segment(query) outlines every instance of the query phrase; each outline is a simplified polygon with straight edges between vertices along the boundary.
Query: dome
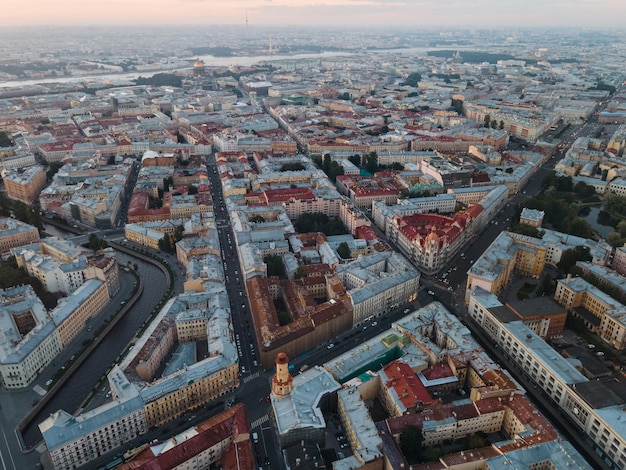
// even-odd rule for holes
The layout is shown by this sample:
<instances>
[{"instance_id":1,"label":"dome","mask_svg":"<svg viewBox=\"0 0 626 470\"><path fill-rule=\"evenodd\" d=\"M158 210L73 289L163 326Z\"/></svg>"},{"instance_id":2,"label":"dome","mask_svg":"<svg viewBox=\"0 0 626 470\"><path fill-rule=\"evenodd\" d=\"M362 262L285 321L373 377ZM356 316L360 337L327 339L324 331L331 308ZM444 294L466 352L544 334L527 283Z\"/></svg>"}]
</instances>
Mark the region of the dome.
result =
<instances>
[{"instance_id":1,"label":"dome","mask_svg":"<svg viewBox=\"0 0 626 470\"><path fill-rule=\"evenodd\" d=\"M197 70L199 69L203 69L205 65L203 61L199 59L197 59L194 64L193 67L193 68Z\"/></svg>"}]
</instances>

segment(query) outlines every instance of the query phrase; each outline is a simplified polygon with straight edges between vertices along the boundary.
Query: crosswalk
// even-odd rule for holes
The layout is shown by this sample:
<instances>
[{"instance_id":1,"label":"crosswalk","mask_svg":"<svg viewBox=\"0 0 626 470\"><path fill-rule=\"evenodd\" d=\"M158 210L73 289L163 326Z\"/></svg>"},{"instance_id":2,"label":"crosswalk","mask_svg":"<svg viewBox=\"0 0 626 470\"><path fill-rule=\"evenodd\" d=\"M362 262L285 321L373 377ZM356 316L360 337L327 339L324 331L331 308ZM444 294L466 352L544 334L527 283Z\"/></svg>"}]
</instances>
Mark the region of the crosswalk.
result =
<instances>
[{"instance_id":1,"label":"crosswalk","mask_svg":"<svg viewBox=\"0 0 626 470\"><path fill-rule=\"evenodd\" d=\"M253 429L260 426L269 421L269 416L266 414L252 422L250 426L250 429Z\"/></svg>"},{"instance_id":2,"label":"crosswalk","mask_svg":"<svg viewBox=\"0 0 626 470\"><path fill-rule=\"evenodd\" d=\"M257 370L257 372L251 374L243 378L243 382L246 383L250 382L250 381L255 379L259 377L260 375L260 374Z\"/></svg>"}]
</instances>

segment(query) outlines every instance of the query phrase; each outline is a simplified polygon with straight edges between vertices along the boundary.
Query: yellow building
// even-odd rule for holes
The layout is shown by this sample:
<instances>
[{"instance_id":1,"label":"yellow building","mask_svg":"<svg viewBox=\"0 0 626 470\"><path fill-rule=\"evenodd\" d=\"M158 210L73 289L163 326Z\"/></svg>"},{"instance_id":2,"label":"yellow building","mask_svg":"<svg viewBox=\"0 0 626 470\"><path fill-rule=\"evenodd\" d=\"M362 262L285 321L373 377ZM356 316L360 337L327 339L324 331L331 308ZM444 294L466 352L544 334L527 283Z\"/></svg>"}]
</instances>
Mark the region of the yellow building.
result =
<instances>
[{"instance_id":1,"label":"yellow building","mask_svg":"<svg viewBox=\"0 0 626 470\"><path fill-rule=\"evenodd\" d=\"M42 168L38 166L34 166L24 170L22 173L15 170L8 170L3 174L3 178L7 195L9 198L23 202L26 204L31 204L36 201L41 191L46 185L46 175Z\"/></svg>"},{"instance_id":2,"label":"yellow building","mask_svg":"<svg viewBox=\"0 0 626 470\"><path fill-rule=\"evenodd\" d=\"M84 328L87 321L99 313L109 301L109 296L107 287L107 283L97 279L90 279L81 286L70 297L66 297L66 302L52 312L52 316L53 320L57 326L57 329L62 345L65 346Z\"/></svg>"},{"instance_id":3,"label":"yellow building","mask_svg":"<svg viewBox=\"0 0 626 470\"><path fill-rule=\"evenodd\" d=\"M15 219L7 218L0 218L0 253L8 253L11 248L15 248L21 246L39 242L40 238L38 229L35 227Z\"/></svg>"},{"instance_id":4,"label":"yellow building","mask_svg":"<svg viewBox=\"0 0 626 470\"><path fill-rule=\"evenodd\" d=\"M544 243L539 239L508 232L502 232L471 267L468 273L465 297L465 303L468 303L472 291L478 287L497 295L507 286L514 271L523 276L539 278L545 267L547 254L547 249Z\"/></svg>"},{"instance_id":5,"label":"yellow building","mask_svg":"<svg viewBox=\"0 0 626 470\"><path fill-rule=\"evenodd\" d=\"M190 411L200 408L210 401L234 390L239 384L238 375L239 369L237 364L231 362L229 366L210 375L199 376L195 379L190 379L183 383L177 384L177 388L168 387L167 381L163 382L164 388L158 383L154 383L150 386L153 390L146 392L147 397L153 392L160 392L161 388L167 390L164 394L145 404L144 411L148 428L159 426L179 417Z\"/></svg>"}]
</instances>

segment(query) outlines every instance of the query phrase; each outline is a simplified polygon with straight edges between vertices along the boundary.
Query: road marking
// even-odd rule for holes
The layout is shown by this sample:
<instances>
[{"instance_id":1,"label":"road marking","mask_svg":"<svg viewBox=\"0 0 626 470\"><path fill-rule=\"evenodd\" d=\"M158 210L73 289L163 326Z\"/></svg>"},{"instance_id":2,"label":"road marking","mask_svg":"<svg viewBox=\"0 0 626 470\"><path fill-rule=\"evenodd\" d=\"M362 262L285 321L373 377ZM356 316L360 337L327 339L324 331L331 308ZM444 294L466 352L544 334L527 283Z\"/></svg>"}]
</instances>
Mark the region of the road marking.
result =
<instances>
[{"instance_id":1,"label":"road marking","mask_svg":"<svg viewBox=\"0 0 626 470\"><path fill-rule=\"evenodd\" d=\"M259 427L263 424L269 421L269 417L267 414L257 419L251 423L250 429L253 429Z\"/></svg>"},{"instance_id":2,"label":"road marking","mask_svg":"<svg viewBox=\"0 0 626 470\"><path fill-rule=\"evenodd\" d=\"M247 376L243 378L243 382L246 383L259 377L260 373L258 371L254 373Z\"/></svg>"}]
</instances>

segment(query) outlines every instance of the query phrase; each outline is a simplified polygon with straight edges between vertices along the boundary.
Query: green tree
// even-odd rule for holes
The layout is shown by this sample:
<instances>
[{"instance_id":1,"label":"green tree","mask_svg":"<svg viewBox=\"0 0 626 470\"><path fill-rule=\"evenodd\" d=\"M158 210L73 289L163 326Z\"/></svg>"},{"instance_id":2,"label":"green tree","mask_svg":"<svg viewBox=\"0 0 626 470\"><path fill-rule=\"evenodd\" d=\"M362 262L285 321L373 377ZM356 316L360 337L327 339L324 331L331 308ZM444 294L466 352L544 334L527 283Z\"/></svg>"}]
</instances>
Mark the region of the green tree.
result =
<instances>
[{"instance_id":1,"label":"green tree","mask_svg":"<svg viewBox=\"0 0 626 470\"><path fill-rule=\"evenodd\" d=\"M14 146L14 142L13 141L5 131L0 131L0 147L10 147Z\"/></svg>"},{"instance_id":2,"label":"green tree","mask_svg":"<svg viewBox=\"0 0 626 470\"><path fill-rule=\"evenodd\" d=\"M344 174L344 169L338 162L334 161L332 162L331 163L330 168L328 174L329 179L334 182L336 181L336 177Z\"/></svg>"},{"instance_id":3,"label":"green tree","mask_svg":"<svg viewBox=\"0 0 626 470\"><path fill-rule=\"evenodd\" d=\"M460 115L464 114L463 113L463 100L452 98L451 102L451 106L452 110L456 112Z\"/></svg>"},{"instance_id":4,"label":"green tree","mask_svg":"<svg viewBox=\"0 0 626 470\"><path fill-rule=\"evenodd\" d=\"M294 279L299 279L305 277L306 273L304 266L298 266L294 274Z\"/></svg>"},{"instance_id":5,"label":"green tree","mask_svg":"<svg viewBox=\"0 0 626 470\"><path fill-rule=\"evenodd\" d=\"M415 87L421 80L421 74L417 72L411 72L404 82L401 83L401 85Z\"/></svg>"},{"instance_id":6,"label":"green tree","mask_svg":"<svg viewBox=\"0 0 626 470\"><path fill-rule=\"evenodd\" d=\"M103 249L107 247L108 245L107 241L98 237L96 234L93 233L89 235L89 248L95 251Z\"/></svg>"},{"instance_id":7,"label":"green tree","mask_svg":"<svg viewBox=\"0 0 626 470\"><path fill-rule=\"evenodd\" d=\"M539 230L538 228L524 223L514 225L511 230L512 232L536 238L542 238L544 232Z\"/></svg>"},{"instance_id":8,"label":"green tree","mask_svg":"<svg viewBox=\"0 0 626 470\"><path fill-rule=\"evenodd\" d=\"M174 177L170 176L163 179L163 191L166 192L170 190L170 189L173 185L173 178Z\"/></svg>"},{"instance_id":9,"label":"green tree","mask_svg":"<svg viewBox=\"0 0 626 470\"><path fill-rule=\"evenodd\" d=\"M370 173L374 173L378 168L378 157L376 152L372 152L367 156L366 160L366 164L365 167Z\"/></svg>"},{"instance_id":10,"label":"green tree","mask_svg":"<svg viewBox=\"0 0 626 470\"><path fill-rule=\"evenodd\" d=\"M589 261L592 259L589 248L585 246L578 246L573 248L569 249L562 253L560 261L557 264L557 266L561 272L566 273L570 273L575 266L577 261Z\"/></svg>"},{"instance_id":11,"label":"green tree","mask_svg":"<svg viewBox=\"0 0 626 470\"><path fill-rule=\"evenodd\" d=\"M498 125L497 121L495 120L493 120L492 122L491 120L490 127L493 129L497 129Z\"/></svg>"},{"instance_id":12,"label":"green tree","mask_svg":"<svg viewBox=\"0 0 626 470\"><path fill-rule=\"evenodd\" d=\"M550 274L546 273L543 277L541 281L536 288L535 293L538 297L543 295L550 296L554 293L556 287L554 283Z\"/></svg>"},{"instance_id":13,"label":"green tree","mask_svg":"<svg viewBox=\"0 0 626 470\"><path fill-rule=\"evenodd\" d=\"M191 184L190 184L187 189L189 195L194 195L198 193L198 189L195 185Z\"/></svg>"},{"instance_id":14,"label":"green tree","mask_svg":"<svg viewBox=\"0 0 626 470\"><path fill-rule=\"evenodd\" d=\"M361 156L357 154L356 154L349 157L348 158L349 161L355 165L355 166L360 167L361 163Z\"/></svg>"},{"instance_id":15,"label":"green tree","mask_svg":"<svg viewBox=\"0 0 626 470\"><path fill-rule=\"evenodd\" d=\"M326 174L328 174L330 170L331 164L331 157L328 153L324 155L323 160L323 169Z\"/></svg>"},{"instance_id":16,"label":"green tree","mask_svg":"<svg viewBox=\"0 0 626 470\"><path fill-rule=\"evenodd\" d=\"M489 126L490 128L490 122L491 120L490 115L486 115L484 118L484 127L488 128Z\"/></svg>"},{"instance_id":17,"label":"green tree","mask_svg":"<svg viewBox=\"0 0 626 470\"><path fill-rule=\"evenodd\" d=\"M173 252L172 246L169 234L164 234L162 238L158 241L158 246L159 250L169 253Z\"/></svg>"},{"instance_id":18,"label":"green tree","mask_svg":"<svg viewBox=\"0 0 626 470\"><path fill-rule=\"evenodd\" d=\"M399 439L400 447L404 455L410 458L415 458L421 454L423 447L423 434L421 428L417 426L409 425L401 433Z\"/></svg>"},{"instance_id":19,"label":"green tree","mask_svg":"<svg viewBox=\"0 0 626 470\"><path fill-rule=\"evenodd\" d=\"M284 269L282 261L282 257L275 255L266 255L263 260L267 267L267 276L269 277L273 276L277 276L284 279Z\"/></svg>"},{"instance_id":20,"label":"green tree","mask_svg":"<svg viewBox=\"0 0 626 470\"><path fill-rule=\"evenodd\" d=\"M619 247L623 245L622 239L623 241L623 239L622 235L618 232L613 231L609 233L607 237L607 241L611 246L615 247Z\"/></svg>"},{"instance_id":21,"label":"green tree","mask_svg":"<svg viewBox=\"0 0 626 470\"><path fill-rule=\"evenodd\" d=\"M299 162L294 162L290 163L286 163L282 165L279 171L281 172L292 171L303 171L305 168L303 164Z\"/></svg>"},{"instance_id":22,"label":"green tree","mask_svg":"<svg viewBox=\"0 0 626 470\"><path fill-rule=\"evenodd\" d=\"M176 226L174 232L174 238L175 242L176 242L180 241L183 237L184 233L185 230L183 225L181 224L180 224Z\"/></svg>"},{"instance_id":23,"label":"green tree","mask_svg":"<svg viewBox=\"0 0 626 470\"><path fill-rule=\"evenodd\" d=\"M500 120L499 127L500 130L503 130L505 125L504 121L502 120Z\"/></svg>"},{"instance_id":24,"label":"green tree","mask_svg":"<svg viewBox=\"0 0 626 470\"><path fill-rule=\"evenodd\" d=\"M339 256L343 259L347 259L351 258L351 252L347 243L345 242L341 242L343 243L340 243L336 251Z\"/></svg>"},{"instance_id":25,"label":"green tree","mask_svg":"<svg viewBox=\"0 0 626 470\"><path fill-rule=\"evenodd\" d=\"M46 172L46 176L49 182L50 181L51 181L55 175L63 165L61 162L51 162Z\"/></svg>"}]
</instances>

